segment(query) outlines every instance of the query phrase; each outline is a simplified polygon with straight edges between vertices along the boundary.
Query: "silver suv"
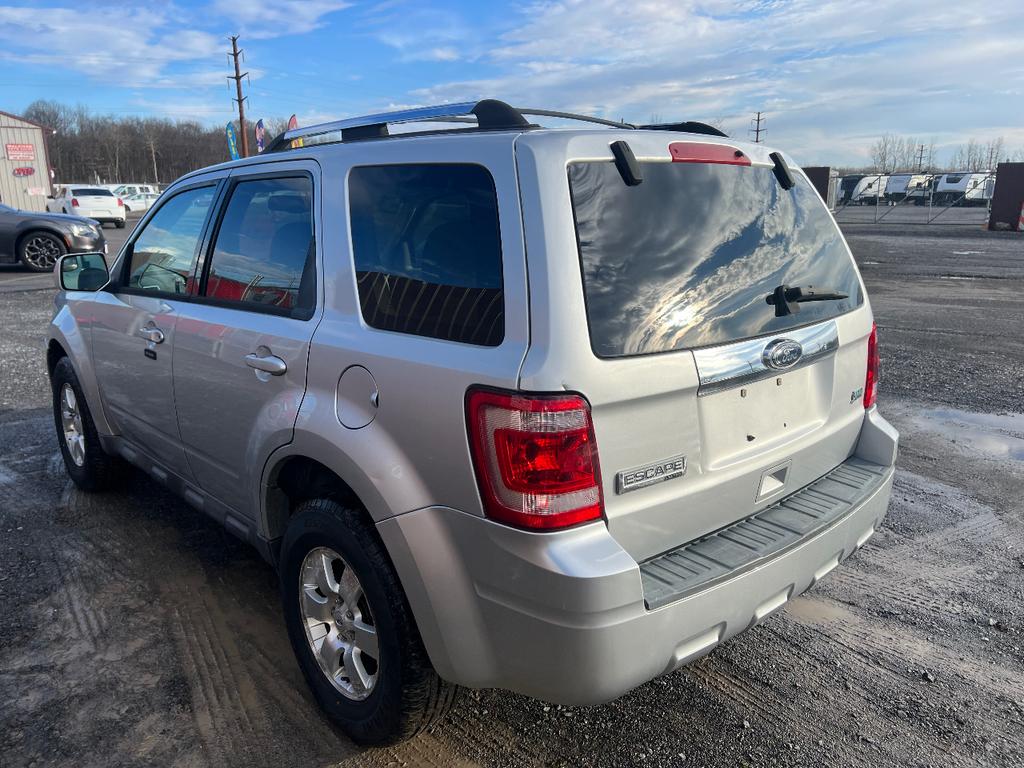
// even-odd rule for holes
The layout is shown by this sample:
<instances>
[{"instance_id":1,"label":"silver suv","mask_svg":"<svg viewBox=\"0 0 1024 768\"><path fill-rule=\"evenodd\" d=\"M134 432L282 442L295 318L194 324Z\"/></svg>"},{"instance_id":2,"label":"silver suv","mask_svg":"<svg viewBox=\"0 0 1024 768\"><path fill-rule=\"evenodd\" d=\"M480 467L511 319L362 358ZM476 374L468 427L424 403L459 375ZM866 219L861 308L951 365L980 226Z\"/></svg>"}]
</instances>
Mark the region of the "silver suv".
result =
<instances>
[{"instance_id":1,"label":"silver suv","mask_svg":"<svg viewBox=\"0 0 1024 768\"><path fill-rule=\"evenodd\" d=\"M445 711L458 686L499 687L566 705L597 705L691 661L777 611L866 543L887 513L898 435L874 407L879 356L870 306L848 246L812 185L780 152L732 140L702 124L541 129L523 115L566 116L486 101L355 119L287 132L259 156L195 172L175 182L145 216L109 269L100 255L66 256L54 269L62 288L49 332L48 360L60 448L72 480L86 491L110 485L123 462L139 467L254 546L279 570L285 619L299 664L319 703L356 742L384 743L411 736ZM387 126L421 121L394 136Z\"/></svg>"}]
</instances>

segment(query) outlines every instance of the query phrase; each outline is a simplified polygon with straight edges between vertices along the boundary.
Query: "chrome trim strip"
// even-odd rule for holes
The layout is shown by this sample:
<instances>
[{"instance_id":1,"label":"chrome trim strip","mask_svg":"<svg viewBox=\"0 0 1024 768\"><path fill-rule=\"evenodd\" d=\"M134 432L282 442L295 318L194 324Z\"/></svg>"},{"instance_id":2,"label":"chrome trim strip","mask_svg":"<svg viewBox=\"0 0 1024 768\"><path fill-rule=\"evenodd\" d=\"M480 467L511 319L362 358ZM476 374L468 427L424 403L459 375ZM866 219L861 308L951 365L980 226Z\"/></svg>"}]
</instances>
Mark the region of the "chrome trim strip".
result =
<instances>
[{"instance_id":1,"label":"chrome trim strip","mask_svg":"<svg viewBox=\"0 0 1024 768\"><path fill-rule=\"evenodd\" d=\"M700 385L697 396L702 396L792 371L815 362L835 352L839 345L837 325L833 319L823 323L794 330L786 333L752 339L721 346L694 350L693 353L698 370ZM795 365L781 370L770 368L764 363L764 351L769 344L782 339L793 340L800 344L804 354Z\"/></svg>"}]
</instances>

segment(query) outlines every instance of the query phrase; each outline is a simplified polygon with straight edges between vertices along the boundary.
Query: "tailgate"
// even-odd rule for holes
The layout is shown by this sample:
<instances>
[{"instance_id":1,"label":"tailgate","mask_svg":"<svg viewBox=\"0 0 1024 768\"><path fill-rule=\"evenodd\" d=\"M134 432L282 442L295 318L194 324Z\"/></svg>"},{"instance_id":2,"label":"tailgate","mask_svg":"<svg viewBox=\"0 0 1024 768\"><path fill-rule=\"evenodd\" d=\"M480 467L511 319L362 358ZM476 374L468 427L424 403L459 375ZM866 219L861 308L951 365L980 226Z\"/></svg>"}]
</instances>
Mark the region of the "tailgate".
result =
<instances>
[{"instance_id":1,"label":"tailgate","mask_svg":"<svg viewBox=\"0 0 1024 768\"><path fill-rule=\"evenodd\" d=\"M838 228L805 176L794 172L795 186L783 188L765 148L679 140L680 136L636 133L625 136L638 160L640 183L627 183L607 149L609 140L584 146L577 162L570 152L561 166L572 207L560 222L547 210L547 261L566 259L560 266L545 265L548 275L531 280L535 338L523 370L523 389L562 388L581 392L590 402L601 469L605 511L610 532L635 559L643 561L729 525L774 504L828 473L853 453L864 417L863 396L871 315L857 270ZM576 253L552 253L558 224L576 229ZM582 286L582 302L576 305L565 287L571 280ZM539 174L544 196L556 182Z\"/></svg>"}]
</instances>

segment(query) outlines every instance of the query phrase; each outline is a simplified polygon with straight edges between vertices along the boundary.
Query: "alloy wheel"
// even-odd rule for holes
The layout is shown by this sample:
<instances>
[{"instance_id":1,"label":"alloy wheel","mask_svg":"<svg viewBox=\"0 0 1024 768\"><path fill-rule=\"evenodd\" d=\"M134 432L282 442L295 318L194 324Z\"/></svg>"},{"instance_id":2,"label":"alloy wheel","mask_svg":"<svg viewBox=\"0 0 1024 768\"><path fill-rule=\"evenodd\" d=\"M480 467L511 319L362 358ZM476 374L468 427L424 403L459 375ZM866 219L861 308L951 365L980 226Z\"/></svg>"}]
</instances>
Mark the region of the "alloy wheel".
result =
<instances>
[{"instance_id":1,"label":"alloy wheel","mask_svg":"<svg viewBox=\"0 0 1024 768\"><path fill-rule=\"evenodd\" d=\"M299 589L299 598L304 630L311 649L321 669L335 688L347 698L359 701L367 698L376 686L379 668L379 646L376 626L360 583L354 571L338 553L328 547L317 547L308 553L302 562Z\"/></svg>"},{"instance_id":2,"label":"alloy wheel","mask_svg":"<svg viewBox=\"0 0 1024 768\"><path fill-rule=\"evenodd\" d=\"M29 237L24 246L23 253L24 259L33 267L41 270L46 269L51 269L62 254L59 244L55 239L49 236L38 234Z\"/></svg>"},{"instance_id":3,"label":"alloy wheel","mask_svg":"<svg viewBox=\"0 0 1024 768\"><path fill-rule=\"evenodd\" d=\"M69 454L75 465L80 467L84 465L86 444L81 413L79 408L74 390L69 383L64 383L61 389L60 398L61 417L64 439Z\"/></svg>"}]
</instances>

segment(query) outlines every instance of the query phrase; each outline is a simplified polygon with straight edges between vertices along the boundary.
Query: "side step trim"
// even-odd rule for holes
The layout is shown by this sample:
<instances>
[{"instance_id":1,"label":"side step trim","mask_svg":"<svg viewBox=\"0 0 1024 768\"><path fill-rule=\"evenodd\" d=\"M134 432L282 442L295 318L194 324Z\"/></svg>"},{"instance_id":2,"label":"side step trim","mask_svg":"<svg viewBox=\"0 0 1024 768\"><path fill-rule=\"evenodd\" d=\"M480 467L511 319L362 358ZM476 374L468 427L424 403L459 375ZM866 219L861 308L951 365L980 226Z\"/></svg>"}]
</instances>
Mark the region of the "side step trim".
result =
<instances>
[{"instance_id":1,"label":"side step trim","mask_svg":"<svg viewBox=\"0 0 1024 768\"><path fill-rule=\"evenodd\" d=\"M649 610L659 608L718 581L723 580L777 555L826 528L852 511L856 506L884 483L891 469L856 458L850 458L811 484L764 510L713 533L655 557L640 565L644 598Z\"/></svg>"}]
</instances>

